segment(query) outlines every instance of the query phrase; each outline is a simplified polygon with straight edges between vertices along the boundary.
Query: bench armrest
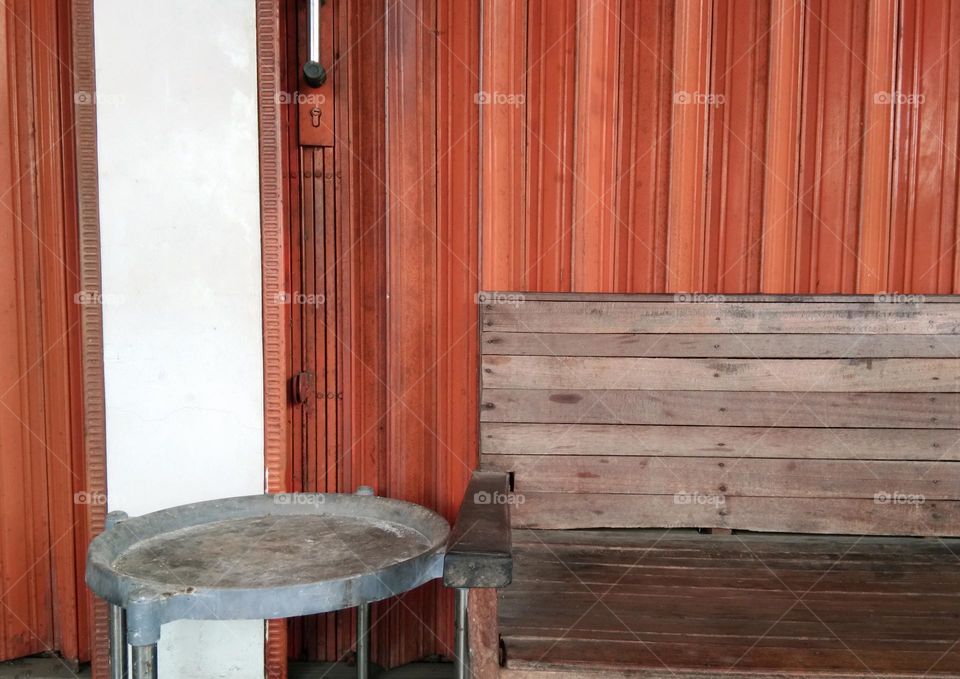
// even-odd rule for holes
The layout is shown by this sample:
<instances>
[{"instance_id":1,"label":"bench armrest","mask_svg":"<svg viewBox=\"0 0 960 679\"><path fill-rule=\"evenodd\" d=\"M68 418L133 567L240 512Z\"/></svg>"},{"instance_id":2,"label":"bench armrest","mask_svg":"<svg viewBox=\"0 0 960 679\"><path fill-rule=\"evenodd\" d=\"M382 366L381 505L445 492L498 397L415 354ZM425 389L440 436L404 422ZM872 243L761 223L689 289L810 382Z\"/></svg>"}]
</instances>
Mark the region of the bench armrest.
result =
<instances>
[{"instance_id":1,"label":"bench armrest","mask_svg":"<svg viewBox=\"0 0 960 679\"><path fill-rule=\"evenodd\" d=\"M508 497L509 487L507 474L494 472L474 472L466 491L452 531L449 537L443 567L444 584L449 587L460 588L493 588L506 586L511 582L513 565Z\"/></svg>"}]
</instances>

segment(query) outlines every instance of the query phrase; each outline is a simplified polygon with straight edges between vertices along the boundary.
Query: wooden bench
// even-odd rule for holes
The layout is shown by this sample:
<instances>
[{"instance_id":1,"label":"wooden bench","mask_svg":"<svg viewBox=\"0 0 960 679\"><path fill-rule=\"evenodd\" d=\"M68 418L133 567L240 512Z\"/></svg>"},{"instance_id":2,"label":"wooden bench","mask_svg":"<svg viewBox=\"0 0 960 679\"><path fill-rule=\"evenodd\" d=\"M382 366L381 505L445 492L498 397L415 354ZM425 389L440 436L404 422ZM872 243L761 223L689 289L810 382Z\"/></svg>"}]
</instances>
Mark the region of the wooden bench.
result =
<instances>
[{"instance_id":1,"label":"wooden bench","mask_svg":"<svg viewBox=\"0 0 960 679\"><path fill-rule=\"evenodd\" d=\"M480 472L474 482L503 492L467 494L456 531L469 542L469 528L483 512L488 557L501 567L479 587L504 585L511 577L503 557L511 551L505 522L512 524L512 584L501 589L470 590L469 625L473 677L571 678L576 677L960 677L960 539L960 479L960 306L956 297L643 296L527 293L513 296L490 294L481 306Z\"/></svg>"}]
</instances>

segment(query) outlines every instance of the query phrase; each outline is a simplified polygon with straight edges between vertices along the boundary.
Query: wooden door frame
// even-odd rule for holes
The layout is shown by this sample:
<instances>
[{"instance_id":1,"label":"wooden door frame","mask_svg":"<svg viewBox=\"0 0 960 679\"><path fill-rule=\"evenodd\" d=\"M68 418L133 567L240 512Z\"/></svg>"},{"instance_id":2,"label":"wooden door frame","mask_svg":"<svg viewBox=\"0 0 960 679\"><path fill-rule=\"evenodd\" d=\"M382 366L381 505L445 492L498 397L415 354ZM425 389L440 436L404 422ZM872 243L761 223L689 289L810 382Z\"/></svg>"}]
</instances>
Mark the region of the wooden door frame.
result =
<instances>
[{"instance_id":1,"label":"wooden door frame","mask_svg":"<svg viewBox=\"0 0 960 679\"><path fill-rule=\"evenodd\" d=\"M107 493L105 411L102 307L98 304L80 305L81 365L81 387L85 489L89 496L105 498ZM82 106L73 106L74 133L76 154L75 163L80 289L98 299L102 299L96 112L95 97ZM93 0L71 0L71 18L72 60L75 93L96 93ZM108 672L108 645L107 608L105 602L96 598L87 590L85 596L91 628L91 663L95 679L106 679ZM107 508L105 502L87 504L85 543L103 531Z\"/></svg>"},{"instance_id":2,"label":"wooden door frame","mask_svg":"<svg viewBox=\"0 0 960 679\"><path fill-rule=\"evenodd\" d=\"M261 245L263 342L264 458L265 492L283 492L286 488L287 403L286 312L284 305L277 303L285 289L285 238L284 205L285 183L281 101L282 36L280 18L281 3L276 0L256 0L256 42L260 177ZM286 677L287 662L286 621L272 620L266 623L264 654L265 677Z\"/></svg>"}]
</instances>

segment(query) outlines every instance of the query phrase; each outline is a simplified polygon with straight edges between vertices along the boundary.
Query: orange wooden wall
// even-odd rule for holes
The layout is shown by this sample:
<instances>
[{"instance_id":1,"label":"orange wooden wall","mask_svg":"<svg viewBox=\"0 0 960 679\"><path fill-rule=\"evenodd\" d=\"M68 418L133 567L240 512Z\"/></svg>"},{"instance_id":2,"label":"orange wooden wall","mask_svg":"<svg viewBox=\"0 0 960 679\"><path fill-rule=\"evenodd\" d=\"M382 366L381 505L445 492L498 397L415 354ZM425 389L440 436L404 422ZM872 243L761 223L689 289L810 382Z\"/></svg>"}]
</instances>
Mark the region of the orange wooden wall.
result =
<instances>
[{"instance_id":1,"label":"orange wooden wall","mask_svg":"<svg viewBox=\"0 0 960 679\"><path fill-rule=\"evenodd\" d=\"M377 5L351 0L339 3L338 134L347 315L346 424L340 487L373 484L380 493L421 502L453 518L469 472L476 464L477 290L660 292L960 292L956 246L960 83L960 3L947 0L461 0L403 0ZM377 607L376 656L391 665L433 653L451 654L450 599L437 587Z\"/></svg>"},{"instance_id":2,"label":"orange wooden wall","mask_svg":"<svg viewBox=\"0 0 960 679\"><path fill-rule=\"evenodd\" d=\"M72 662L90 658L90 596L83 582L88 513L104 511L105 496L91 492L85 478L80 321L83 306L100 304L93 294L81 294L75 141L75 110L90 103L90 93L75 92L72 35L74 5L56 0L17 0L0 6L0 295L0 593L0 660L43 652L57 652Z\"/></svg>"}]
</instances>

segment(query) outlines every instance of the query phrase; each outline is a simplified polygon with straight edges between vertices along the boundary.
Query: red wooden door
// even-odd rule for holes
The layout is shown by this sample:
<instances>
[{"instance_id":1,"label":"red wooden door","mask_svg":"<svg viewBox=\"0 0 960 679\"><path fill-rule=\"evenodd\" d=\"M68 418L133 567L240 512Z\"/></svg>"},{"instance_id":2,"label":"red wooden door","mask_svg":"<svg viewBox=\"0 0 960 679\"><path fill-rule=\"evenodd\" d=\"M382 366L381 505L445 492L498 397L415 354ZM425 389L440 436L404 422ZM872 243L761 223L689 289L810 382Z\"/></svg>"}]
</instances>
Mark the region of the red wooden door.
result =
<instances>
[{"instance_id":1,"label":"red wooden door","mask_svg":"<svg viewBox=\"0 0 960 679\"><path fill-rule=\"evenodd\" d=\"M82 578L87 508L106 499L88 494L84 488L79 332L79 305L101 301L85 297L79 289L74 147L72 112L76 102L71 69L70 4L51 0L17 0L0 8L0 177L0 660L46 651L57 652L73 663L90 657L87 597Z\"/></svg>"}]
</instances>

